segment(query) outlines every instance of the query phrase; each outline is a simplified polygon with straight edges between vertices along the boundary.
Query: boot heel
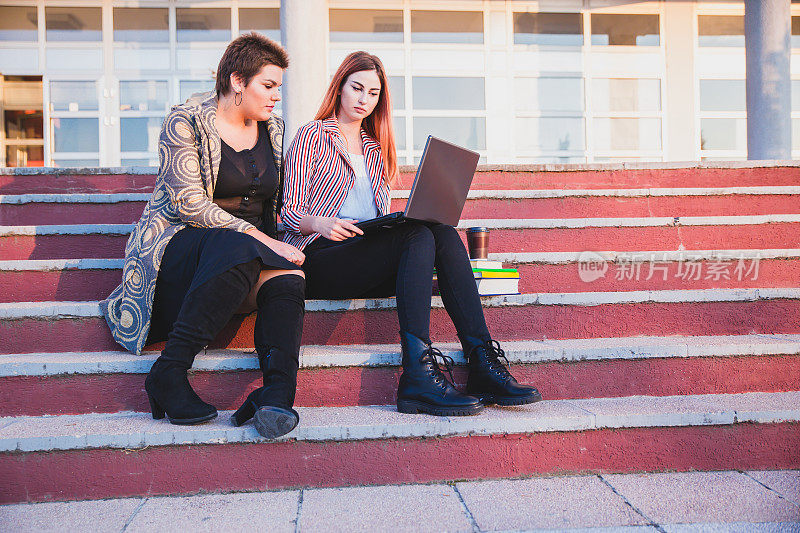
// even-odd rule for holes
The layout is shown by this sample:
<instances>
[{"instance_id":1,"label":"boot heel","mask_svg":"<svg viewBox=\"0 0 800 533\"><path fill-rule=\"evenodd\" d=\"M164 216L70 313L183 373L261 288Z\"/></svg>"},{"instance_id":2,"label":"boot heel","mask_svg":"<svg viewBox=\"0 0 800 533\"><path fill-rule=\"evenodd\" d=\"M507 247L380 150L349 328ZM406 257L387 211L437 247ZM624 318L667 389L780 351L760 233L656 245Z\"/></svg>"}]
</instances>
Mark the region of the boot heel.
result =
<instances>
[{"instance_id":1,"label":"boot heel","mask_svg":"<svg viewBox=\"0 0 800 533\"><path fill-rule=\"evenodd\" d=\"M256 394L262 389L258 389L252 392L246 399L242 405L230 418L232 424L236 427L238 427L244 424L254 416L256 410L255 401Z\"/></svg>"},{"instance_id":2,"label":"boot heel","mask_svg":"<svg viewBox=\"0 0 800 533\"><path fill-rule=\"evenodd\" d=\"M150 406L153 419L159 420L165 418L165 411L161 408L153 397L148 393L148 398Z\"/></svg>"},{"instance_id":3,"label":"boot heel","mask_svg":"<svg viewBox=\"0 0 800 533\"><path fill-rule=\"evenodd\" d=\"M397 404L397 408L398 412L406 414L418 414L420 411L418 404L416 402L408 400L402 400L398 399Z\"/></svg>"}]
</instances>

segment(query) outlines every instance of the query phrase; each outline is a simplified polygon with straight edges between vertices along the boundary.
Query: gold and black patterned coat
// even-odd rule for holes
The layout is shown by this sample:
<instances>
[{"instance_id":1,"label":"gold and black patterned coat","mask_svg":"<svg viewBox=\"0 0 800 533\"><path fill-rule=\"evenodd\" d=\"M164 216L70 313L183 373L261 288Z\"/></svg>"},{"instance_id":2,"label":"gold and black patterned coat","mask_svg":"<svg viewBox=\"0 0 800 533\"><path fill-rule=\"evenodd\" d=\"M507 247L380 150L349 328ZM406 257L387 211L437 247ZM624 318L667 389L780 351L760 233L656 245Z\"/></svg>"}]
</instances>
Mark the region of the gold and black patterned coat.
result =
<instances>
[{"instance_id":1,"label":"gold and black patterned coat","mask_svg":"<svg viewBox=\"0 0 800 533\"><path fill-rule=\"evenodd\" d=\"M126 349L136 354L140 354L148 336L153 302L159 269L164 251L171 238L179 231L188 226L207 228L226 228L241 232L254 228L251 224L226 212L212 202L221 158L221 141L216 128L217 103L213 93L195 95L183 104L174 106L165 119L159 139L159 169L153 193L126 244L122 282L100 306L115 340ZM284 126L280 118L274 115L266 122L274 157L282 181L282 146ZM274 237L276 228L276 216L282 184L278 183L278 192L269 205L265 205L263 230Z\"/></svg>"}]
</instances>

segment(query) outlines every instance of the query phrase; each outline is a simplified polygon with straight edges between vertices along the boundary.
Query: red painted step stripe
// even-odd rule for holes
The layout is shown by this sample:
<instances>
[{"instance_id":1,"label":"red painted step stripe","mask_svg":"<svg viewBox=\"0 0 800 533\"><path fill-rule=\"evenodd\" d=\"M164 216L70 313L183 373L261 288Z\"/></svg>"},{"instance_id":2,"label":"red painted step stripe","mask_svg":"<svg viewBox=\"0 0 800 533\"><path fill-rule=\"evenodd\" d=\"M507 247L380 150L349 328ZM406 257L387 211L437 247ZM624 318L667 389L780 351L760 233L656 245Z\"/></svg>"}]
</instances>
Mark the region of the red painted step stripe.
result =
<instances>
[{"instance_id":1,"label":"red painted step stripe","mask_svg":"<svg viewBox=\"0 0 800 533\"><path fill-rule=\"evenodd\" d=\"M369 484L421 483L467 479L471 480L545 474L754 469L797 469L800 465L800 423L609 429L573 432L336 442L293 442L151 447L137 450L116 450L102 449L25 453L4 453L0 457L0 503L7 503L254 490L272 490L300 487L330 487Z\"/></svg>"},{"instance_id":2,"label":"red painted step stripe","mask_svg":"<svg viewBox=\"0 0 800 533\"><path fill-rule=\"evenodd\" d=\"M501 252L600 251L678 250L680 246L690 250L725 249L776 249L800 247L800 223L773 223L711 226L624 227L553 228L535 229L493 229L490 234L490 252ZM127 235L50 235L0 237L0 260L48 259L61 258L119 258L123 256Z\"/></svg>"},{"instance_id":3,"label":"red painted step stripe","mask_svg":"<svg viewBox=\"0 0 800 533\"><path fill-rule=\"evenodd\" d=\"M708 168L597 170L565 171L480 171L475 174L472 185L472 189L574 189L708 187L800 185L800 167L765 167L761 168ZM0 175L0 194L51 193L80 193L147 192L152 191L155 181L155 175L60 175L22 176ZM410 189L414 177L414 173L403 172L394 189Z\"/></svg>"},{"instance_id":4,"label":"red painted step stripe","mask_svg":"<svg viewBox=\"0 0 800 533\"><path fill-rule=\"evenodd\" d=\"M485 308L484 313L490 330L495 338L511 340L530 340L609 337L687 335L736 335L756 333L800 333L800 300L760 300L751 302L640 303L587 306L561 305L535 305ZM0 353L20 353L119 350L102 318L70 318L47 320L24 319L0 321ZM373 344L396 343L399 326L395 310L362 310L342 312L311 312L306 314L302 344ZM253 346L254 316L230 321L210 347L248 348ZM438 308L431 311L431 338L438 342L456 341L455 329L443 309Z\"/></svg>"},{"instance_id":5,"label":"red painted step stripe","mask_svg":"<svg viewBox=\"0 0 800 533\"><path fill-rule=\"evenodd\" d=\"M579 264L524 264L514 265L520 272L520 293L588 292L722 288L783 288L796 287L800 278L800 259L782 259L744 260L741 264L732 258L723 261L709 260L694 262L687 261L663 263L657 255L656 260L642 263L609 263L604 275L591 281L583 281ZM67 270L63 271L0 271L0 302L65 301L94 301L104 299L121 281L121 270Z\"/></svg>"},{"instance_id":6,"label":"red painted step stripe","mask_svg":"<svg viewBox=\"0 0 800 533\"><path fill-rule=\"evenodd\" d=\"M775 214L799 214L797 195L726 195L720 196L637 197L584 197L517 199L482 199L468 200L461 216L465 219L495 218L514 219L537 218L541 219L556 218L713 216L723 216ZM85 203L52 203L0 204L0 225L51 225L70 224L135 223L141 215L145 201L101 204ZM393 199L391 205L391 211L402 211L406 204L406 199Z\"/></svg>"},{"instance_id":7,"label":"red painted step stripe","mask_svg":"<svg viewBox=\"0 0 800 533\"><path fill-rule=\"evenodd\" d=\"M520 382L534 384L547 400L633 396L637 395L658 396L761 392L786 392L795 390L800 379L800 355L785 356L708 357L698 358L662 358L635 360L584 361L572 363L515 364L509 367ZM125 411L147 412L148 404L144 390L144 374L21 376L0 378L0 416L106 413ZM299 372L296 405L306 407L394 404L400 371L398 367L304 368ZM250 392L261 385L261 373L256 371L233 372L195 372L190 377L193 387L202 398L222 410L236 410ZM466 382L466 368L458 367L454 373L456 384L462 388Z\"/></svg>"}]
</instances>

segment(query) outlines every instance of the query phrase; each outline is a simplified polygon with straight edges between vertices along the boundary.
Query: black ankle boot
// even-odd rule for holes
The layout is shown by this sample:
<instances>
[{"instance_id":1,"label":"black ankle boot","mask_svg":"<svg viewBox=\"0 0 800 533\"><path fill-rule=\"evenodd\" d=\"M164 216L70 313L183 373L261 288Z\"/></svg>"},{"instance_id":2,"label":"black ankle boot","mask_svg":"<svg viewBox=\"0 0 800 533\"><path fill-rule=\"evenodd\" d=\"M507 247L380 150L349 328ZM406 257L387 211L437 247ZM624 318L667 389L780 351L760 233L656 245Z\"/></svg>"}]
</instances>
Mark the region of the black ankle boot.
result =
<instances>
[{"instance_id":1,"label":"black ankle boot","mask_svg":"<svg viewBox=\"0 0 800 533\"><path fill-rule=\"evenodd\" d=\"M471 337L464 337L462 342L469 369L466 392L479 398L486 405L492 404L505 405L519 405L532 403L542 400L541 393L533 386L519 384L499 359L503 359L508 364L504 352L497 341L480 339Z\"/></svg>"},{"instance_id":2,"label":"black ankle boot","mask_svg":"<svg viewBox=\"0 0 800 533\"><path fill-rule=\"evenodd\" d=\"M442 358L444 368L449 374L453 363L452 359L444 355L430 344L407 332L401 331L402 361L403 370L398 387L397 406L399 412L412 414L425 413L441 416L452 416L473 415L478 413L484 408L477 398L460 393L445 377L436 357Z\"/></svg>"},{"instance_id":3,"label":"black ankle boot","mask_svg":"<svg viewBox=\"0 0 800 533\"><path fill-rule=\"evenodd\" d=\"M237 427L245 423L253 417L257 432L267 438L276 438L291 431L299 423L299 414L292 408L295 396L296 384L297 364L295 360L276 348L271 348L265 355L258 358L264 378L264 385L251 393L240 408L231 417L232 424Z\"/></svg>"},{"instance_id":4,"label":"black ankle boot","mask_svg":"<svg viewBox=\"0 0 800 533\"><path fill-rule=\"evenodd\" d=\"M170 422L177 425L190 425L209 421L217 416L217 411L215 407L203 401L192 388L187 378L187 368L174 362L158 359L153 365L145 381L145 387L154 419L164 419L165 413Z\"/></svg>"},{"instance_id":5,"label":"black ankle boot","mask_svg":"<svg viewBox=\"0 0 800 533\"><path fill-rule=\"evenodd\" d=\"M288 433L296 427L299 421L299 414L293 409L285 404L283 406L273 405L274 399L268 387L260 387L251 393L240 408L231 416L231 423L238 428L252 418L254 419L254 425L259 434L267 438L273 439Z\"/></svg>"}]
</instances>

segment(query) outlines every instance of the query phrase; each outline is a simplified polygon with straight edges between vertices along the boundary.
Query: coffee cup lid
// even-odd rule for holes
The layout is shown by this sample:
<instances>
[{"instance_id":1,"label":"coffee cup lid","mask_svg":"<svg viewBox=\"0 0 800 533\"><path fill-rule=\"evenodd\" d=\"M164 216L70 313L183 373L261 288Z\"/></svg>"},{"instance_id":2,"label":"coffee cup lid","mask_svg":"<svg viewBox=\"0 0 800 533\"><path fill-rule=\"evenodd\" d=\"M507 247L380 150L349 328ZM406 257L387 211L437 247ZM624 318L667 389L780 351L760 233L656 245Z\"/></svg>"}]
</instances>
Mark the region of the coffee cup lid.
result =
<instances>
[{"instance_id":1,"label":"coffee cup lid","mask_svg":"<svg viewBox=\"0 0 800 533\"><path fill-rule=\"evenodd\" d=\"M487 232L489 228L485 227L468 227L466 231L471 233L474 232Z\"/></svg>"}]
</instances>

